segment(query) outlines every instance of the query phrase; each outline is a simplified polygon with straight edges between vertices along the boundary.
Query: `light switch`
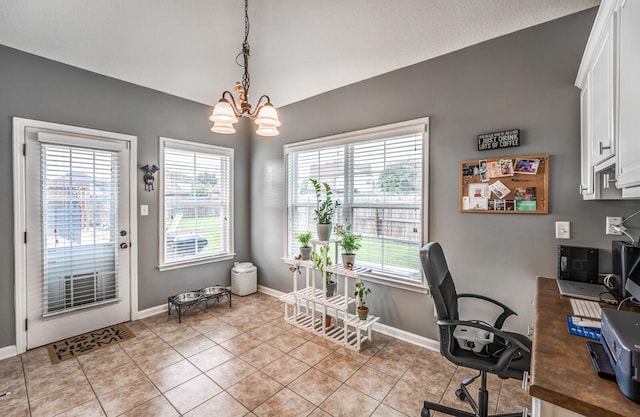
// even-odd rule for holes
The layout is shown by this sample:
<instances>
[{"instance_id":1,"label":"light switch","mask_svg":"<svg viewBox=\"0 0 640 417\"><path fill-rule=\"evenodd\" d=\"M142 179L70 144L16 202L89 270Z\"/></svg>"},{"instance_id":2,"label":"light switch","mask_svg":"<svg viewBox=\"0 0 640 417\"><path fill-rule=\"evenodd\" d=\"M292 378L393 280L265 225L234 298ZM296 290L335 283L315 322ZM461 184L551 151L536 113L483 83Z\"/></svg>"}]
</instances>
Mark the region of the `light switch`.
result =
<instances>
[{"instance_id":1,"label":"light switch","mask_svg":"<svg viewBox=\"0 0 640 417\"><path fill-rule=\"evenodd\" d=\"M556 239L570 239L570 222L566 221L558 221L555 223L556 229Z\"/></svg>"},{"instance_id":2,"label":"light switch","mask_svg":"<svg viewBox=\"0 0 640 417\"><path fill-rule=\"evenodd\" d=\"M148 205L141 205L140 208L140 215L143 216L148 216L149 212L148 209Z\"/></svg>"}]
</instances>

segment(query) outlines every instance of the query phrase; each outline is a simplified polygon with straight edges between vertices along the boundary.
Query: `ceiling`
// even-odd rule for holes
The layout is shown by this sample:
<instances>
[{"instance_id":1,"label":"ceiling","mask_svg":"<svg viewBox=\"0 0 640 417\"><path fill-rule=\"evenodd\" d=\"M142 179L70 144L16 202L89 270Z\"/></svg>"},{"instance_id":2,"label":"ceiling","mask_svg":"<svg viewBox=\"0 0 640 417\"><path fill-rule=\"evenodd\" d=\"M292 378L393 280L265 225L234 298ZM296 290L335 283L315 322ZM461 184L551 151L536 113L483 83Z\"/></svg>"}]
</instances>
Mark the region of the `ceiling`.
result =
<instances>
[{"instance_id":1,"label":"ceiling","mask_svg":"<svg viewBox=\"0 0 640 417\"><path fill-rule=\"evenodd\" d=\"M252 103L262 94L268 94L276 107L289 104L346 85L422 61L493 38L598 5L598 0L249 0L251 59L249 63ZM0 0L0 44L115 78L212 106L217 102L223 90L231 88L242 76L242 68L235 64L235 57L240 52L244 29L243 0Z\"/></svg>"}]
</instances>

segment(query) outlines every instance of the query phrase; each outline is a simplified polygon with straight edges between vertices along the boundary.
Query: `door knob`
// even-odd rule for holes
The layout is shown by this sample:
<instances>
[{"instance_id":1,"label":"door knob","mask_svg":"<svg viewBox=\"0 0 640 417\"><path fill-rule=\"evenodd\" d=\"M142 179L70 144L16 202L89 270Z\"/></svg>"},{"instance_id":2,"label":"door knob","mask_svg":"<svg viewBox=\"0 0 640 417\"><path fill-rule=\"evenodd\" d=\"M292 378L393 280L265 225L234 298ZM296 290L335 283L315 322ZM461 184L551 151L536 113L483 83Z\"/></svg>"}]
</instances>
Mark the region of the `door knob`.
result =
<instances>
[{"instance_id":1,"label":"door knob","mask_svg":"<svg viewBox=\"0 0 640 417\"><path fill-rule=\"evenodd\" d=\"M120 248L122 249L126 249L128 248L128 244L123 242L123 243L120 244Z\"/></svg>"}]
</instances>

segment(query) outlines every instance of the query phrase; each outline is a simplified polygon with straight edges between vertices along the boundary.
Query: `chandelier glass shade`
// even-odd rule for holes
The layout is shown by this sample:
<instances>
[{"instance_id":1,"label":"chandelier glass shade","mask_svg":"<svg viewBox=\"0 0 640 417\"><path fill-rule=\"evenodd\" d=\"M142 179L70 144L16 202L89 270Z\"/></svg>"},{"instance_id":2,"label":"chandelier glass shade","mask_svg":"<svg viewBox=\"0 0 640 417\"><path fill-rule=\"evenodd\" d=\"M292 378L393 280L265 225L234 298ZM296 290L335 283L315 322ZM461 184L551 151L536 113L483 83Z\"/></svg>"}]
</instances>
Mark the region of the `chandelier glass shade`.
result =
<instances>
[{"instance_id":1,"label":"chandelier glass shade","mask_svg":"<svg viewBox=\"0 0 640 417\"><path fill-rule=\"evenodd\" d=\"M258 125L257 134L263 136L275 136L279 134L278 127L281 126L276 110L271 103L268 95L262 95L258 100L255 110L252 112L252 107L248 100L249 95L250 79L248 68L248 62L250 55L250 47L248 41L249 30L248 7L248 0L245 0L245 35L242 50L236 57L236 62L244 68L242 82L237 82L233 90L238 94L237 100L229 90L222 92L222 96L216 105L209 119L214 122L213 126L211 130L216 133L227 134L232 134L236 132L234 124L238 122L240 117L248 117L253 120ZM242 56L242 64L238 61Z\"/></svg>"}]
</instances>

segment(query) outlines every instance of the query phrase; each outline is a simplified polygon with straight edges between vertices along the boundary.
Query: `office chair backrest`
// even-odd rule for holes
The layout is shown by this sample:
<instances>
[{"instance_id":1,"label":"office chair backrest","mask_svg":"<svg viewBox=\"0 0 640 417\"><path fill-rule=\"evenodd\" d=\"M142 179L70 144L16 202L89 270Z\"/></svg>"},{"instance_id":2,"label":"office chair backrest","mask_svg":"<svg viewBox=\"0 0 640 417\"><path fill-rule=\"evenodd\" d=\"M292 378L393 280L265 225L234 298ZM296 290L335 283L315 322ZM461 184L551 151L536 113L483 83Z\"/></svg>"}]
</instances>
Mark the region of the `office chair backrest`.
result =
<instances>
[{"instance_id":1,"label":"office chair backrest","mask_svg":"<svg viewBox=\"0 0 640 417\"><path fill-rule=\"evenodd\" d=\"M443 250L438 242L431 242L424 246L420 251L420 256L423 269L425 273L431 294L433 298L437 313L438 319L447 319L458 320L458 305L457 294L455 286L447 265Z\"/></svg>"}]
</instances>

